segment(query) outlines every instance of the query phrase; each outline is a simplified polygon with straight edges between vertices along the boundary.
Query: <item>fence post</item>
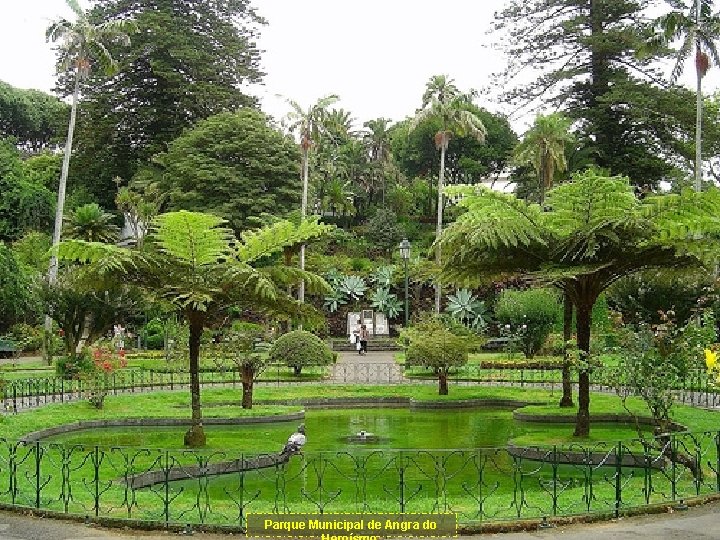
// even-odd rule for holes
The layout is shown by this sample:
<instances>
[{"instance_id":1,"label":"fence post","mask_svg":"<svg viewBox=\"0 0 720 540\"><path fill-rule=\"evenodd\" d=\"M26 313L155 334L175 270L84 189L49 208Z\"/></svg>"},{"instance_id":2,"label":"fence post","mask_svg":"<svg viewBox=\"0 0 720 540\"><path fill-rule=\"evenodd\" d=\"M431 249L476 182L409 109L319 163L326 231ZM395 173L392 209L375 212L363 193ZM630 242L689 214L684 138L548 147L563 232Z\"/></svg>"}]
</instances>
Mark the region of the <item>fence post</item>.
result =
<instances>
[{"instance_id":1,"label":"fence post","mask_svg":"<svg viewBox=\"0 0 720 540\"><path fill-rule=\"evenodd\" d=\"M675 436L671 434L670 444L671 466L671 500L677 500L677 486L676 453L676 443Z\"/></svg>"},{"instance_id":2,"label":"fence post","mask_svg":"<svg viewBox=\"0 0 720 540\"><path fill-rule=\"evenodd\" d=\"M100 476L99 472L100 464L100 451L97 445L94 448L94 463L93 461L94 469L94 505L95 517L99 517L99 503L100 493L99 488Z\"/></svg>"},{"instance_id":3,"label":"fence post","mask_svg":"<svg viewBox=\"0 0 720 540\"><path fill-rule=\"evenodd\" d=\"M619 512L622 501L622 459L623 455L622 448L622 442L618 441L615 452L616 456L615 489L615 501L614 503L615 507L614 514L615 518L619 518Z\"/></svg>"},{"instance_id":4,"label":"fence post","mask_svg":"<svg viewBox=\"0 0 720 540\"><path fill-rule=\"evenodd\" d=\"M35 441L35 492L36 490L35 499L35 508L40 509L41 498L40 494L41 490L41 452L40 441Z\"/></svg>"}]
</instances>

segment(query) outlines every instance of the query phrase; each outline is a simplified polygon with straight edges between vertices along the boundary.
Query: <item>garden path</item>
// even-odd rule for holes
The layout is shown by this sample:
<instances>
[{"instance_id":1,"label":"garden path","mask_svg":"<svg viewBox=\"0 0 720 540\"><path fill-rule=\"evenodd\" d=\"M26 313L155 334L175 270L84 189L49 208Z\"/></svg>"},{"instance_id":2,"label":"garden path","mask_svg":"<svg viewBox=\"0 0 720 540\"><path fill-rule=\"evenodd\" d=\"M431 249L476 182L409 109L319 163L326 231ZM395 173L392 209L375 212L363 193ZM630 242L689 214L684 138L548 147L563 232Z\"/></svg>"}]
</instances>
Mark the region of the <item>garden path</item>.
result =
<instances>
[{"instance_id":1,"label":"garden path","mask_svg":"<svg viewBox=\"0 0 720 540\"><path fill-rule=\"evenodd\" d=\"M395 362L393 351L370 351L364 355L349 351L340 351L337 363L332 366L331 381L338 383L362 383L377 384L400 383L405 382L401 366Z\"/></svg>"}]
</instances>

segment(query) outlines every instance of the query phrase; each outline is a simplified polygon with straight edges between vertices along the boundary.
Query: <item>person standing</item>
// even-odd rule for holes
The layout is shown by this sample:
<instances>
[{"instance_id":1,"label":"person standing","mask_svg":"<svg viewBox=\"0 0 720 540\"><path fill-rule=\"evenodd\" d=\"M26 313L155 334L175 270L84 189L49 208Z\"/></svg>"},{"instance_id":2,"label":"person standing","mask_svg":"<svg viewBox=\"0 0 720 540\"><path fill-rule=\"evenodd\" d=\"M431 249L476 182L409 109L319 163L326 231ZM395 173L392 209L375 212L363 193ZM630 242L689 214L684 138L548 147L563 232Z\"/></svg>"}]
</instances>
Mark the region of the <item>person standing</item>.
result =
<instances>
[{"instance_id":1,"label":"person standing","mask_svg":"<svg viewBox=\"0 0 720 540\"><path fill-rule=\"evenodd\" d=\"M360 345L359 354L367 354L367 344L369 337L369 332L365 324L361 324L359 333Z\"/></svg>"}]
</instances>

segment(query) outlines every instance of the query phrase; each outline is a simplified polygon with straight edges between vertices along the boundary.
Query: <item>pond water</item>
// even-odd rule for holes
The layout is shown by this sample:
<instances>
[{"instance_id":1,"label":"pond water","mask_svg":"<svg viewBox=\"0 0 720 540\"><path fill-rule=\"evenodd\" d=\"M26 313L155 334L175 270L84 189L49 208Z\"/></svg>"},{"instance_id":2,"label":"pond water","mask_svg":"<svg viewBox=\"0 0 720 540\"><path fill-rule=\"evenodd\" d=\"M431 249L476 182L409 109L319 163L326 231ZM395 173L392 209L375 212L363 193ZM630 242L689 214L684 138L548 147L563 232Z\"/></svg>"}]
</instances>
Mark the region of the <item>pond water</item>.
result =
<instances>
[{"instance_id":1,"label":"pond water","mask_svg":"<svg viewBox=\"0 0 720 540\"><path fill-rule=\"evenodd\" d=\"M108 428L79 431L49 438L42 442L78 445L76 474L96 475L121 492L125 475L155 471L167 467L181 470L187 479L168 482L167 493L177 511L176 519L183 520L187 514L202 513L204 520L223 522L237 520L240 513L251 511L436 511L441 507L460 511L462 520L525 515L526 510L546 516L561 502L571 512L588 511L587 489L593 483L593 503L603 510L611 508L615 488L609 480L614 470L576 465L563 465L517 458L505 447L512 438L540 429L548 441L572 431L572 426L514 422L510 409L413 410L408 408L363 408L357 409L307 409L305 423L308 441L301 455L293 456L286 465L244 472L200 476L183 467L203 467L212 461L223 462L255 454L279 452L290 434L297 428L298 421L230 426L206 426L208 448L200 452L189 452L181 446L185 427ZM133 495L150 519L157 519L159 497L165 493L161 485L136 490ZM631 429L610 425L592 425L596 437L614 441L623 430L626 439L632 435ZM94 445L106 449L98 473L89 468ZM347 439L363 430L379 436L379 442L355 443ZM610 444L591 443L601 453L614 447ZM61 451L49 449L48 457ZM628 480L635 474L628 470Z\"/></svg>"},{"instance_id":2,"label":"pond water","mask_svg":"<svg viewBox=\"0 0 720 540\"><path fill-rule=\"evenodd\" d=\"M533 425L514 422L510 409L413 410L409 409L372 408L368 409L307 409L304 422L307 436L306 452L327 451L350 448L437 449L503 447L511 437L524 433ZM74 444L109 446L141 446L151 448L182 448L182 435L187 428L181 427L123 427L86 430L55 436L44 440ZM205 426L209 447L215 449L231 449L244 452L276 452L297 427L298 421L255 424L236 426ZM361 431L371 432L380 439L375 442L354 442L347 439Z\"/></svg>"}]
</instances>

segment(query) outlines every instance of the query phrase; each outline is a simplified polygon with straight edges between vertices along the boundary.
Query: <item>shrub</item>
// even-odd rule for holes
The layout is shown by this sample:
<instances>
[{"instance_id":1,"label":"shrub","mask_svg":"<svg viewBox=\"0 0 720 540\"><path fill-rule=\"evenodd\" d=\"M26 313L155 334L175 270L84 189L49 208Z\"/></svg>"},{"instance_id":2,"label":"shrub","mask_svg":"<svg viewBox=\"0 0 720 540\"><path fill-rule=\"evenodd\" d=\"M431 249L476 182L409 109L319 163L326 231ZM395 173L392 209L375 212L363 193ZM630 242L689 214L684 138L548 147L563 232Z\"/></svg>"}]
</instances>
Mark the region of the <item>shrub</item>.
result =
<instances>
[{"instance_id":1,"label":"shrub","mask_svg":"<svg viewBox=\"0 0 720 540\"><path fill-rule=\"evenodd\" d=\"M406 363L410 365L419 365L431 368L438 377L439 389L439 395L448 395L448 377L450 368L463 365L468 362L468 349L466 339L451 332L438 317L423 321L402 334L410 341L406 353Z\"/></svg>"},{"instance_id":2,"label":"shrub","mask_svg":"<svg viewBox=\"0 0 720 540\"><path fill-rule=\"evenodd\" d=\"M310 365L326 365L332 363L334 358L333 354L328 345L315 335L309 332L301 330L295 330L287 333L279 337L270 348L269 355L270 360L276 362L286 364L294 369L295 375L300 375L303 366Z\"/></svg>"},{"instance_id":3,"label":"shrub","mask_svg":"<svg viewBox=\"0 0 720 540\"><path fill-rule=\"evenodd\" d=\"M55 365L57 374L65 379L77 379L90 374L94 372L95 368L95 364L89 352L86 350L77 355L65 356L57 359Z\"/></svg>"},{"instance_id":4,"label":"shrub","mask_svg":"<svg viewBox=\"0 0 720 540\"><path fill-rule=\"evenodd\" d=\"M14 324L10 329L10 334L22 352L29 352L41 350L43 337L43 328L39 326L33 326L23 323Z\"/></svg>"},{"instance_id":5,"label":"shrub","mask_svg":"<svg viewBox=\"0 0 720 540\"><path fill-rule=\"evenodd\" d=\"M164 348L165 332L165 326L160 319L155 318L149 321L144 327L141 335L143 343L146 349L153 350L161 350Z\"/></svg>"},{"instance_id":6,"label":"shrub","mask_svg":"<svg viewBox=\"0 0 720 540\"><path fill-rule=\"evenodd\" d=\"M367 225L368 233L368 238L372 238L374 247L385 253L391 253L397 246L404 235L404 232L398 222L397 216L393 211L386 209L379 209L376 213L370 220Z\"/></svg>"},{"instance_id":7,"label":"shrub","mask_svg":"<svg viewBox=\"0 0 720 540\"><path fill-rule=\"evenodd\" d=\"M497 302L495 314L498 321L504 325L510 325L512 333L520 339L523 352L527 358L533 358L535 354L539 352L553 328L554 324L561 315L561 306L558 301L557 294L548 289L529 289L524 291L518 291L506 290L502 292Z\"/></svg>"}]
</instances>

